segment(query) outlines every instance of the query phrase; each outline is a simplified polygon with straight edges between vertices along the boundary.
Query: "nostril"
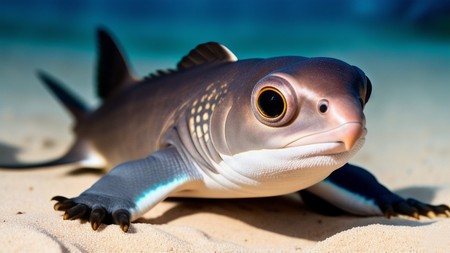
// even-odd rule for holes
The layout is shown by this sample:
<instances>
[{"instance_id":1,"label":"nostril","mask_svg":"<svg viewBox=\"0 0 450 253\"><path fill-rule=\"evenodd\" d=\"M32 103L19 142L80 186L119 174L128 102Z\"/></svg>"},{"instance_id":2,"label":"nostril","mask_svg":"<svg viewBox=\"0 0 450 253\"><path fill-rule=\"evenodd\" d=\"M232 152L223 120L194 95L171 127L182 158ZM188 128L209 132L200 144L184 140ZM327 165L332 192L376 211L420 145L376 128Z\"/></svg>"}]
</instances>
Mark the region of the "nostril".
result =
<instances>
[{"instance_id":1,"label":"nostril","mask_svg":"<svg viewBox=\"0 0 450 253\"><path fill-rule=\"evenodd\" d=\"M320 100L318 104L318 108L321 113L323 114L327 112L328 110L329 104L327 100L323 99L324 100Z\"/></svg>"}]
</instances>

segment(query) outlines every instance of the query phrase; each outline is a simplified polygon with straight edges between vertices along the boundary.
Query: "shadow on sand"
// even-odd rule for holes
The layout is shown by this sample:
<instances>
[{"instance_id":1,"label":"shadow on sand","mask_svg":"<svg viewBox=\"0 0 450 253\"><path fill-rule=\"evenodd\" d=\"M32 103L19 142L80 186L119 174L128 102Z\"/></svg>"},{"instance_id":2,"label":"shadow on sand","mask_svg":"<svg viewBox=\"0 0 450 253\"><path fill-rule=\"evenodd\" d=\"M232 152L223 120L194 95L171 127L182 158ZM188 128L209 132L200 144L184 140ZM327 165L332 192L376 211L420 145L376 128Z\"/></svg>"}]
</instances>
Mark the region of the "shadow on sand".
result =
<instances>
[{"instance_id":1,"label":"shadow on sand","mask_svg":"<svg viewBox=\"0 0 450 253\"><path fill-rule=\"evenodd\" d=\"M178 204L173 207L160 216L152 219L138 219L136 223L165 224L178 218L191 215L198 213L211 213L230 217L261 229L297 238L301 238L316 241L320 241L336 234L354 227L376 224L399 226L423 226L434 222L427 219L427 222L421 222L407 218L394 218L388 219L384 217L362 217L346 215L340 216L324 216L313 212L308 209L297 195L291 195L265 198L243 199L192 199L172 198L167 200ZM402 189L396 193L406 197L417 197L421 200L427 202L431 202L434 196L435 190L432 188L418 187ZM415 195L418 191L420 196Z\"/></svg>"}]
</instances>

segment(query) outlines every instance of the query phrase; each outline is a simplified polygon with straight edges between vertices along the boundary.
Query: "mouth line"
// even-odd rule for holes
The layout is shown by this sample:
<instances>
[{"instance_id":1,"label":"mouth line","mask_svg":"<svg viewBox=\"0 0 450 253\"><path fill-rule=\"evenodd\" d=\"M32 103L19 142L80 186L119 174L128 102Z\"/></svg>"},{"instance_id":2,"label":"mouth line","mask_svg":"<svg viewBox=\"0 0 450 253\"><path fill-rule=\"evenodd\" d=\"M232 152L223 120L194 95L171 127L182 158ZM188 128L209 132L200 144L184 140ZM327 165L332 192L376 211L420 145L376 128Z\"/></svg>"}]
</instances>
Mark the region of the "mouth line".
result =
<instances>
[{"instance_id":1,"label":"mouth line","mask_svg":"<svg viewBox=\"0 0 450 253\"><path fill-rule=\"evenodd\" d=\"M348 153L354 152L354 150L349 150L345 147L345 143L341 141L331 141L329 142L313 143L309 144L284 147L287 149L302 149L298 154L298 158L302 158L315 157L321 156L334 157ZM357 146L361 146L361 142L365 142L365 137L363 136L356 141L360 144L355 145Z\"/></svg>"},{"instance_id":2,"label":"mouth line","mask_svg":"<svg viewBox=\"0 0 450 253\"><path fill-rule=\"evenodd\" d=\"M305 149L305 152L310 156L324 155L325 156L331 155L335 155L347 152L347 151L343 142L339 141L336 141L332 142L327 142L315 143L303 145L289 146L285 148L294 149L296 149L294 148L301 149L299 148ZM306 150L310 150L309 152L307 151Z\"/></svg>"},{"instance_id":3,"label":"mouth line","mask_svg":"<svg viewBox=\"0 0 450 253\"><path fill-rule=\"evenodd\" d=\"M351 144L349 149L347 145L350 137L351 137L353 143L362 139L367 135L367 130L362 123L358 122L349 122L336 127L331 129L302 136L290 142L284 146L285 148L306 146L318 144L335 143L339 143L347 147L347 151L351 148Z\"/></svg>"}]
</instances>

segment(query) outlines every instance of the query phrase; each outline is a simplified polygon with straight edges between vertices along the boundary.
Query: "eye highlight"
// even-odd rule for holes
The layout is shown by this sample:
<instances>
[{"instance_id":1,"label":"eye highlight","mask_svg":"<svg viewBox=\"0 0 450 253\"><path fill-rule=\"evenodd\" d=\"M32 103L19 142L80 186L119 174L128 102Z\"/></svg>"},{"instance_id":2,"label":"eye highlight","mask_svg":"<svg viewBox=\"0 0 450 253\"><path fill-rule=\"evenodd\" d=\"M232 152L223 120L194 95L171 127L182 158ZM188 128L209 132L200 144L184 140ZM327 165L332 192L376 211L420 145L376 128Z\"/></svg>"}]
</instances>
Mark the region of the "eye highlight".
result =
<instances>
[{"instance_id":1,"label":"eye highlight","mask_svg":"<svg viewBox=\"0 0 450 253\"><path fill-rule=\"evenodd\" d=\"M257 97L257 108L259 112L262 116L266 118L273 119L284 116L286 112L287 107L285 98L280 91L275 88L271 87L264 87L259 93Z\"/></svg>"},{"instance_id":2,"label":"eye highlight","mask_svg":"<svg viewBox=\"0 0 450 253\"><path fill-rule=\"evenodd\" d=\"M257 120L270 127L280 127L288 125L296 115L299 108L299 105L295 91L288 79L277 74L272 74L259 80L255 85L252 92L251 103L253 113Z\"/></svg>"}]
</instances>

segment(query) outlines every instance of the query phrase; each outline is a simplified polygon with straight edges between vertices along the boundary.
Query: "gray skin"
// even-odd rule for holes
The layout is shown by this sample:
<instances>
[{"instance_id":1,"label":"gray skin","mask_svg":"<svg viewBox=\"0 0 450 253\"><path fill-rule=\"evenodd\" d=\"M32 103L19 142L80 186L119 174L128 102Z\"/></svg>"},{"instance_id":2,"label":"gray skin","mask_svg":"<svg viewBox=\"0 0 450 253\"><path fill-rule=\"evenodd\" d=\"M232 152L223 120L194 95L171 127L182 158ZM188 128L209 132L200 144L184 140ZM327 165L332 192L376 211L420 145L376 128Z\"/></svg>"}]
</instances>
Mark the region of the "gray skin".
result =
<instances>
[{"instance_id":1,"label":"gray skin","mask_svg":"<svg viewBox=\"0 0 450 253\"><path fill-rule=\"evenodd\" d=\"M254 84L271 73L286 73L300 76L305 72L318 71L317 76L313 77L310 72L307 78L302 79L303 88L310 90L318 89L318 96L339 104L341 112L355 115L346 115L346 120L364 123L364 116L359 99L365 97L364 76L360 70L337 60L324 58L306 59L302 57L284 57L280 58L244 60L232 63L216 63L200 66L188 71L183 71L155 79L136 82L133 86L106 100L101 107L79 122L75 134L89 140L95 148L105 159L111 167L124 162L141 158L170 144L170 140L166 139L168 131L176 125L178 134L188 131L188 122L192 110L205 105L208 101L192 106L195 101L211 94L206 89L211 85L210 90L218 89L209 102L210 109L215 105L214 115L211 110L204 109L201 118L205 112L212 116L211 129L215 152L230 155L253 149L270 149L283 147L301 137L329 129L334 119L326 120L316 108L320 99L303 102L299 117L305 116L298 124L291 124L283 129L284 133L280 136L279 129L261 124L253 114L250 99L254 85L241 85L248 83ZM320 81L327 85L330 80L322 80L323 75L335 78L334 82L341 85L328 86L325 90L320 85ZM351 73L341 73L339 68L351 69ZM343 106L361 108L358 110L349 110ZM276 135L276 140L271 142L266 139ZM252 127L242 128L242 121ZM181 136L184 142L191 142L189 134L186 140ZM229 95L223 93L225 88L221 87L226 82L226 90ZM351 89L351 95L344 89ZM295 71L303 66L306 66L300 71ZM236 75L243 71L246 75ZM188 84L181 80L190 80ZM347 83L351 84L355 87L348 87ZM159 99L149 99L150 96ZM361 84L354 81L358 79ZM204 80L215 80L210 82Z\"/></svg>"},{"instance_id":2,"label":"gray skin","mask_svg":"<svg viewBox=\"0 0 450 253\"><path fill-rule=\"evenodd\" d=\"M371 82L360 69L339 60L327 58L283 57L264 59L239 60L224 46L212 42L199 45L180 61L176 70L162 71L140 80L132 75L122 54L108 33L100 29L98 35L100 54L98 70L98 93L103 102L98 109L91 111L56 80L42 72L38 75L47 86L64 104L76 120L74 130L76 141L66 155L53 161L38 164L6 165L2 167L24 168L56 165L75 162L82 166L112 169L94 185L76 198L54 197L56 210L65 211L64 219L88 219L94 231L102 224L116 223L127 232L131 220L135 220L161 201L170 196L228 198L257 197L272 196L299 192L306 203L319 212L332 214L343 211L359 215L380 215L391 216L400 214L416 217L420 216L450 215L450 208L445 205L434 206L412 199L405 199L391 192L364 169L347 163L363 144L366 132L363 109L371 94Z\"/></svg>"}]
</instances>

